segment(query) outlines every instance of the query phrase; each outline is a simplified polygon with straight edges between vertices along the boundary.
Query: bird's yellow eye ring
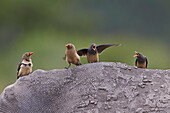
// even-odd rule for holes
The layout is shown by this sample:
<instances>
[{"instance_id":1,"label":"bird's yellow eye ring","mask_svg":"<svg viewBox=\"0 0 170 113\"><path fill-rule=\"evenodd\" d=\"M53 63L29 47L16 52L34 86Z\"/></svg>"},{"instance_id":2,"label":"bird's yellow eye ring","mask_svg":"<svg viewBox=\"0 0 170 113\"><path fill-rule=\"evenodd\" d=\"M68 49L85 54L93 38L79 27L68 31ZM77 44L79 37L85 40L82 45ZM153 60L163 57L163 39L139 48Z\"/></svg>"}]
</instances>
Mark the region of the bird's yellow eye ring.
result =
<instances>
[{"instance_id":1,"label":"bird's yellow eye ring","mask_svg":"<svg viewBox=\"0 0 170 113\"><path fill-rule=\"evenodd\" d=\"M29 53L27 53L27 56L29 56Z\"/></svg>"},{"instance_id":2,"label":"bird's yellow eye ring","mask_svg":"<svg viewBox=\"0 0 170 113\"><path fill-rule=\"evenodd\" d=\"M69 46L71 47L71 43Z\"/></svg>"}]
</instances>

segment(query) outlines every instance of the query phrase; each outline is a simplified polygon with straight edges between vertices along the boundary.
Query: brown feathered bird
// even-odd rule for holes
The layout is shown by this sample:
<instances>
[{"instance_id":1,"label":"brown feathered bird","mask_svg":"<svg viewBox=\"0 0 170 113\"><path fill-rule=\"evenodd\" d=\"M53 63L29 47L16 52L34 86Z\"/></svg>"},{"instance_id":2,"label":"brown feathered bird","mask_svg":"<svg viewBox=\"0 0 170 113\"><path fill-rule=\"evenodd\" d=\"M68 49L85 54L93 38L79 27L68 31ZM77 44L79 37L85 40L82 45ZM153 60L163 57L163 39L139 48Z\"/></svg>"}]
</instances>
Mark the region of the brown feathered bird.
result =
<instances>
[{"instance_id":1,"label":"brown feathered bird","mask_svg":"<svg viewBox=\"0 0 170 113\"><path fill-rule=\"evenodd\" d=\"M68 62L69 66L64 68L66 68L66 69L70 68L71 64L73 64L77 66L81 65L80 58L80 57L77 53L77 51L74 45L72 44L67 44L66 46L67 48L65 52L65 57L62 59L64 59Z\"/></svg>"},{"instance_id":2,"label":"brown feathered bird","mask_svg":"<svg viewBox=\"0 0 170 113\"><path fill-rule=\"evenodd\" d=\"M24 54L23 55L22 60L20 62L17 69L17 79L22 76L24 76L29 75L32 71L33 64L31 58L30 58L33 53L33 52L28 53L28 52Z\"/></svg>"},{"instance_id":3,"label":"brown feathered bird","mask_svg":"<svg viewBox=\"0 0 170 113\"><path fill-rule=\"evenodd\" d=\"M112 44L100 45L96 46L96 44L91 44L90 48L87 48L79 50L77 52L79 56L87 56L87 59L88 63L98 62L99 60L98 54L101 54L103 51L104 50L109 47L114 46L120 46L120 44Z\"/></svg>"},{"instance_id":4,"label":"brown feathered bird","mask_svg":"<svg viewBox=\"0 0 170 113\"><path fill-rule=\"evenodd\" d=\"M136 57L137 57L135 62L135 66L137 66L139 68L147 68L148 64L148 60L147 60L146 56L145 56L140 53L135 51L136 55L133 56Z\"/></svg>"}]
</instances>

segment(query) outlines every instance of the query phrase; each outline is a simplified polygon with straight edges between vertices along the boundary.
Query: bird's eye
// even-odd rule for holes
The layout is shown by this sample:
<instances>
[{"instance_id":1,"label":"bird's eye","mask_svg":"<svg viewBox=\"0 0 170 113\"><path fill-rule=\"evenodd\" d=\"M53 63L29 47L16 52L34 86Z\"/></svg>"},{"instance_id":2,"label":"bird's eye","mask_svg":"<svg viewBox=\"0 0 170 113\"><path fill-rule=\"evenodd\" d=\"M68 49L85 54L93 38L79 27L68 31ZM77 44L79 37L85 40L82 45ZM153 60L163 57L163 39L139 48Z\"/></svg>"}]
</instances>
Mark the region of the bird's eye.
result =
<instances>
[{"instance_id":1,"label":"bird's eye","mask_svg":"<svg viewBox=\"0 0 170 113\"><path fill-rule=\"evenodd\" d=\"M27 56L29 56L29 53L27 53Z\"/></svg>"},{"instance_id":2,"label":"bird's eye","mask_svg":"<svg viewBox=\"0 0 170 113\"><path fill-rule=\"evenodd\" d=\"M71 43L69 46L71 47Z\"/></svg>"}]
</instances>

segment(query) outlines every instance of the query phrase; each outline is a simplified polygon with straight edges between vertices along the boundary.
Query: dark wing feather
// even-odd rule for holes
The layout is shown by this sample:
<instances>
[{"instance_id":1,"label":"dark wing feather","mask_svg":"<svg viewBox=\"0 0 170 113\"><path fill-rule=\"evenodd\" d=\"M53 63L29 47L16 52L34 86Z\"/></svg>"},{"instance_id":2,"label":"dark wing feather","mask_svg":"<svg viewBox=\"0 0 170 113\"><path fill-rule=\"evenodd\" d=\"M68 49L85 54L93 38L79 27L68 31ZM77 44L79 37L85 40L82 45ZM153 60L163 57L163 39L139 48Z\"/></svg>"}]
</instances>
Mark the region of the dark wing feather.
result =
<instances>
[{"instance_id":1,"label":"dark wing feather","mask_svg":"<svg viewBox=\"0 0 170 113\"><path fill-rule=\"evenodd\" d=\"M136 66L137 66L137 62L138 62L136 58L135 65Z\"/></svg>"},{"instance_id":2,"label":"dark wing feather","mask_svg":"<svg viewBox=\"0 0 170 113\"><path fill-rule=\"evenodd\" d=\"M17 72L17 80L19 77L18 76L22 63L21 64L22 60L18 65Z\"/></svg>"},{"instance_id":3,"label":"dark wing feather","mask_svg":"<svg viewBox=\"0 0 170 113\"><path fill-rule=\"evenodd\" d=\"M79 56L86 56L88 51L88 49L80 49L82 50L78 50L77 53Z\"/></svg>"},{"instance_id":4,"label":"dark wing feather","mask_svg":"<svg viewBox=\"0 0 170 113\"><path fill-rule=\"evenodd\" d=\"M120 44L108 44L104 45L99 45L96 47L99 54L102 53L103 50L109 47L114 46L120 46Z\"/></svg>"},{"instance_id":5,"label":"dark wing feather","mask_svg":"<svg viewBox=\"0 0 170 113\"><path fill-rule=\"evenodd\" d=\"M146 57L146 69L148 65L148 61Z\"/></svg>"}]
</instances>

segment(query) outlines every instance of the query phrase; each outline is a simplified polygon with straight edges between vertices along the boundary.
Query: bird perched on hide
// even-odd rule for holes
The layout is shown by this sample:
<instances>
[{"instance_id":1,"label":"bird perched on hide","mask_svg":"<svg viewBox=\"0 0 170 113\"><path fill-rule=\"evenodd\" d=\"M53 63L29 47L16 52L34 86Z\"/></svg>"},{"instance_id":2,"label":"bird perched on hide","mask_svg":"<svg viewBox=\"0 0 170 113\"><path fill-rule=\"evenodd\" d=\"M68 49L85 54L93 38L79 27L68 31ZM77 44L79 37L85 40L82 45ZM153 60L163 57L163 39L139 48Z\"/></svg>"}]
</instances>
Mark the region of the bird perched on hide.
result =
<instances>
[{"instance_id":1,"label":"bird perched on hide","mask_svg":"<svg viewBox=\"0 0 170 113\"><path fill-rule=\"evenodd\" d=\"M17 79L22 76L24 76L29 75L32 71L33 64L31 58L30 58L33 53L34 52L29 52L31 53L27 52L24 54L23 55L22 59L18 65L17 72Z\"/></svg>"},{"instance_id":2,"label":"bird perched on hide","mask_svg":"<svg viewBox=\"0 0 170 113\"><path fill-rule=\"evenodd\" d=\"M137 66L139 68L147 68L148 62L147 58L145 57L147 56L145 56L140 53L135 51L136 55L133 56L136 57L137 57L135 62L135 66Z\"/></svg>"},{"instance_id":3,"label":"bird perched on hide","mask_svg":"<svg viewBox=\"0 0 170 113\"><path fill-rule=\"evenodd\" d=\"M70 68L71 64L73 64L77 66L81 65L80 58L80 57L77 53L77 51L74 45L72 44L67 44L66 46L67 48L65 52L65 57L63 59L67 61L69 65L67 68L65 66L66 69Z\"/></svg>"},{"instance_id":4,"label":"bird perched on hide","mask_svg":"<svg viewBox=\"0 0 170 113\"><path fill-rule=\"evenodd\" d=\"M98 54L101 54L103 51L104 50L109 47L114 46L120 46L120 44L110 44L100 45L96 46L96 44L91 44L90 48L87 48L79 50L77 52L79 56L87 56L87 59L88 63L92 63L100 61L99 60Z\"/></svg>"}]
</instances>

